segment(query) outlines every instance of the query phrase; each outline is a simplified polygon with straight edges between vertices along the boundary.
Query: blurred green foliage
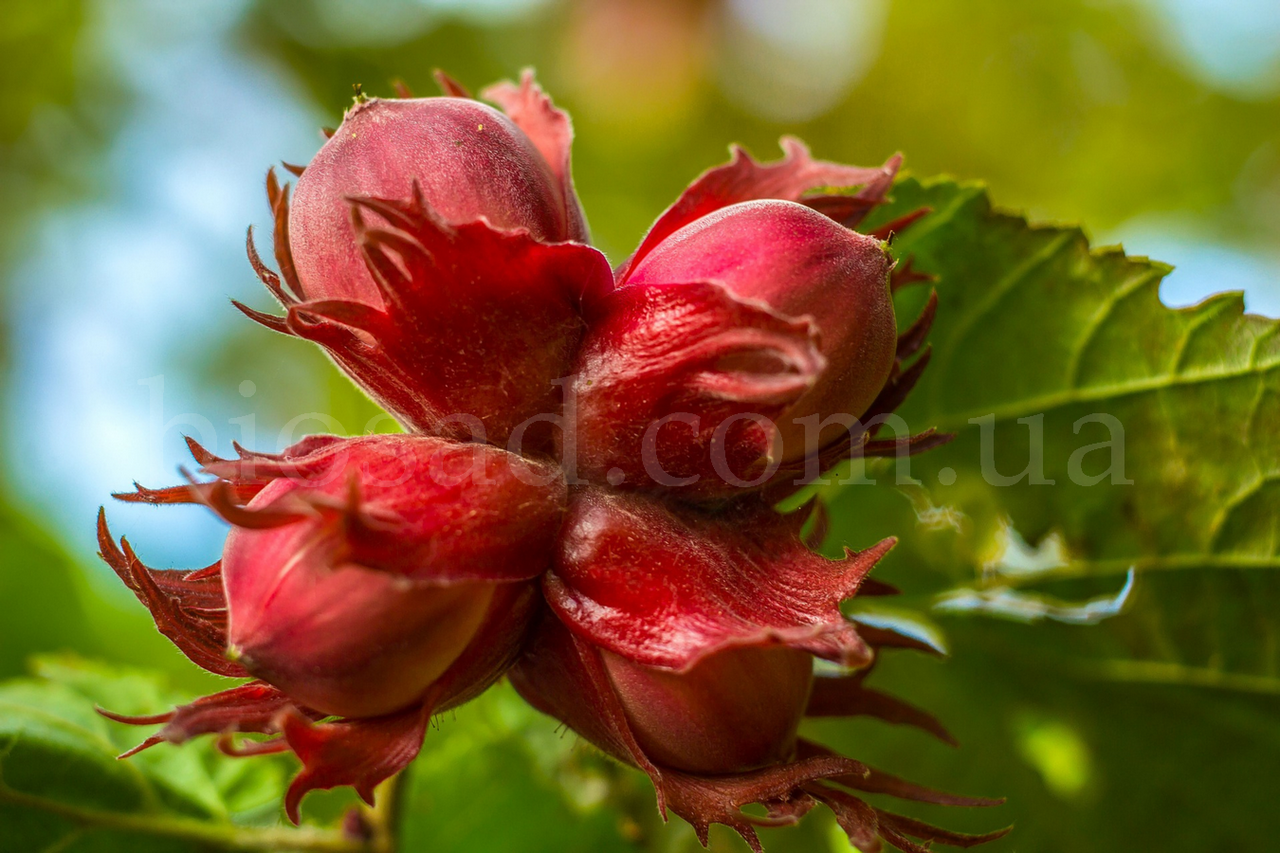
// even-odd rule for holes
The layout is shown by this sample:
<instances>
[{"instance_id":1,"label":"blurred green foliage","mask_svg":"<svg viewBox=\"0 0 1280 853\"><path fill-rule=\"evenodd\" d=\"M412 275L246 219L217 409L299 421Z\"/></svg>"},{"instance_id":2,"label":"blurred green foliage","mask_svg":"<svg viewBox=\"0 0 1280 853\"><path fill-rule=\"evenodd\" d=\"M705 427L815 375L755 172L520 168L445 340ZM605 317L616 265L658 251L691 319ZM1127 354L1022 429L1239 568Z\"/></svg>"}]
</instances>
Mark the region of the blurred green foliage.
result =
<instances>
[{"instance_id":1,"label":"blurred green foliage","mask_svg":"<svg viewBox=\"0 0 1280 853\"><path fill-rule=\"evenodd\" d=\"M912 467L929 489L848 489L830 496L836 536L858 545L894 532L904 539L883 569L922 611L953 584L993 588L981 569L1011 549L1046 558L1058 546L1077 559L1055 579L995 577L995 587L1036 581L1035 593L1071 602L1117 590L1128 562L1176 557L1190 566L1140 577L1128 612L1099 626L1029 625L935 612L953 655L942 661L905 654L885 661L874 681L939 714L965 745L954 752L914 732L862 721L813 723L812 733L864 760L937 787L1010 798L998 811L917 810L934 821L977 832L1011 820L1018 830L992 850L1091 851L1252 849L1280 832L1274 808L1277 735L1276 587L1271 573L1211 567L1220 556L1275 558L1273 498L1267 486L1225 534L1208 532L1215 513L1244 487L1236 477L1260 456L1233 434L1243 410L1241 391L1170 392L1132 405L1130 477L1153 476L1133 502L1117 501L1115 489L970 489L978 439L961 414L1018 401L1019 378L1051 372L1054 323L1078 320L1098 279L1074 235L1036 286L1073 281L1044 322L1031 322L1037 299L1001 318L999 336L956 332L956 312L1012 260L956 255L973 234L904 231L896 248L943 277L934 363L907 419L965 431L957 442ZM248 4L235 35L245 60L277 68L337 125L355 82L380 95L399 77L425 95L439 66L475 89L530 65L576 121L575 176L598 243L617 262L696 172L722 161L731 140L771 158L780 133L797 133L824 158L868 164L904 150L912 172L984 179L998 204L1108 233L1137 218L1174 217L1214 241L1269 253L1280 240L1280 97L1241 97L1208 86L1159 37L1149 8L1120 2L972 0L890 3L873 60L835 104L802 122L764 118L718 82L726 66L725 5L704 0L586 0L546 4L516 18L432 12L410 26L346 31L326 0L261 0ZM37 652L69 651L163 671L188 694L211 684L154 633L140 607L83 565L84 551L59 544L14 498L0 516L0 674L39 673L0 687L0 740L5 784L45 785L56 768L79 774L81 805L213 818L276 822L263 791L278 789L287 761L222 762L205 747L158 748L126 765L108 759L138 736L91 713L95 701L125 712L155 712L174 699L159 676L115 673ZM405 850L695 850L696 841L684 825L660 826L647 783L563 736L502 687L432 729L406 795ZM0 261L12 270L41 209L109 195L100 161L129 107L128 86L97 52L95 4L79 0L8 0L0 17L0 72L8 97L0 123ZM365 424L377 411L313 352L248 327L219 351L194 356L188 370L210 385L252 377L265 400L320 399L343 425ZM1119 320L1096 371L1149 369L1183 321L1155 317L1153 278L1129 327ZM88 835L0 806L0 850L28 851L66 840L71 850L150 849L138 836ZM764 833L770 851L847 850L826 814L814 812L799 828ZM1057 414L1047 427L1053 464L1094 437L1067 432L1083 410ZM1025 426L1009 422L998 468L1009 474L1025 463ZM1203 336L1188 362L1209 369L1242 338ZM955 188L900 186L897 205L948 205ZM1211 329L1235 317L1236 303L1224 299L1182 319ZM332 823L350 797L308 799L311 819ZM392 19L414 3L357 3L366 16ZM941 467L962 469L954 490L935 487ZM715 830L713 850L744 850L737 838ZM904 294L903 315L919 307L920 292ZM1091 561L1119 571L1098 578Z\"/></svg>"},{"instance_id":2,"label":"blurred green foliage","mask_svg":"<svg viewBox=\"0 0 1280 853\"><path fill-rule=\"evenodd\" d=\"M103 62L83 36L89 5L82 0L7 0L0 14L0 78L5 88L5 107L0 112L0 252L0 262L7 266L19 259L10 254L28 238L41 210L72 201L98 188L97 158L111 133L119 126L120 112L127 102L126 91L113 74L101 73Z\"/></svg>"},{"instance_id":3,"label":"blurred green foliage","mask_svg":"<svg viewBox=\"0 0 1280 853\"><path fill-rule=\"evenodd\" d=\"M0 573L0 600L7 603L4 620L0 620L0 673L7 677L25 673L27 659L35 653L62 649L90 652L90 639L85 627L85 609L78 588L81 581L73 561L42 533L27 521L8 509L0 515L0 554L4 555L3 569ZM15 606L19 602L26 602L28 606Z\"/></svg>"},{"instance_id":4,"label":"blurred green foliage","mask_svg":"<svg viewBox=\"0 0 1280 853\"><path fill-rule=\"evenodd\" d=\"M597 239L617 261L696 172L722 161L728 141L741 141L761 156L772 156L779 133L796 132L824 158L871 164L903 150L909 168L921 174L945 173L986 181L1001 204L1105 231L1137 215L1161 212L1183 213L1215 237L1246 243L1275 241L1280 177L1280 107L1274 97L1247 100L1217 91L1196 79L1156 37L1150 11L1127 4L1067 0L1040 4L971 0L891 4L875 62L838 105L807 122L783 124L761 119L730 102L714 84L717 4L644 2L559 3L541 14L482 28L446 18L415 37L363 47L316 27L316 0L259 3L244 35L260 53L285 61L336 123L356 81L374 94L390 94L390 80L404 79L421 95L435 92L431 71L441 67L474 89L530 65L576 120L575 177ZM601 7L615 8L614 27L591 27ZM649 44L654 16L669 22Z\"/></svg>"},{"instance_id":5,"label":"blurred green foliage","mask_svg":"<svg viewBox=\"0 0 1280 853\"><path fill-rule=\"evenodd\" d=\"M0 52L4 57L6 80L22 80L26 84L8 93L5 110L0 119L0 142L11 143L21 135L36 112L52 105L66 105L74 99L76 81L74 51L83 15L80 0L54 0L54 2L18 2L6 6L5 25L0 32Z\"/></svg>"},{"instance_id":6,"label":"blurred green foliage","mask_svg":"<svg viewBox=\"0 0 1280 853\"><path fill-rule=\"evenodd\" d=\"M225 758L208 742L185 749L150 749L124 762L115 756L140 742L138 729L112 722L95 713L95 705L123 713L150 713L173 704L177 696L152 675L65 658L42 657L31 661L36 678L7 681L0 688L0 828L0 850L11 853L56 849L86 853L93 851L185 851L200 847L217 848L216 840L236 831L231 819L243 824L275 819L286 764L274 759L249 762Z\"/></svg>"}]
</instances>

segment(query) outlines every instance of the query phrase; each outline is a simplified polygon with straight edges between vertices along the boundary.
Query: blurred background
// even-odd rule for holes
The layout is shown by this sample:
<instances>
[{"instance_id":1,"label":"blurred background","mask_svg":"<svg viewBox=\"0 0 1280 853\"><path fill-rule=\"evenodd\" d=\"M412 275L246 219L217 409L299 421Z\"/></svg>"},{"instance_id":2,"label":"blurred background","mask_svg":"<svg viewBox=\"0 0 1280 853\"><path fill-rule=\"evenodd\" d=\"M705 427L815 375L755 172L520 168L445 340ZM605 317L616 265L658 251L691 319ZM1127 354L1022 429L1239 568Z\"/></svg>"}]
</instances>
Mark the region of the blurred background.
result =
<instances>
[{"instance_id":1,"label":"blurred background","mask_svg":"<svg viewBox=\"0 0 1280 853\"><path fill-rule=\"evenodd\" d=\"M1043 221L1083 223L1094 240L1176 264L1161 294L1169 305L1188 305L1217 290L1243 290L1249 310L1280 317L1280 6L1268 0L788 0L5 0L0 18L0 261L4 418L0 441L0 676L21 673L31 653L60 649L163 669L181 686L198 690L202 678L151 629L142 611L94 556L93 515L112 490L175 483L187 433L226 453L232 441L271 451L308 432L381 429L377 412L309 346L274 336L243 319L227 300L269 305L243 254L244 227L269 223L262 178L270 163L308 161L361 83L368 94L389 96L398 77L419 94L435 94L431 71L439 66L474 90L529 66L575 121L574 172L596 243L616 262L625 257L649 223L699 171L723 161L732 140L771 160L781 133L800 134L821 158L872 165L901 150L910 173L986 180L996 203ZM983 651L1018 643L1022 626L938 616L955 654L949 662L895 660L887 677L908 696L942 715L966 746L952 752L913 733L853 724L823 733L923 782L1011 799L1000 813L961 817L971 830L1018 822L999 850L1227 850L1280 830L1256 744L1278 749L1273 701L1198 687L1075 683L1064 673L1027 670ZM574 764L548 724L501 696L429 737L413 794L425 812L448 816L411 851L684 849L695 842L685 828L658 829L645 785L600 763ZM113 505L110 518L153 566L203 566L215 558L224 530L201 510ZM849 850L827 818L814 815L802 829L764 839L774 850ZM717 831L716 849L746 849Z\"/></svg>"}]
</instances>

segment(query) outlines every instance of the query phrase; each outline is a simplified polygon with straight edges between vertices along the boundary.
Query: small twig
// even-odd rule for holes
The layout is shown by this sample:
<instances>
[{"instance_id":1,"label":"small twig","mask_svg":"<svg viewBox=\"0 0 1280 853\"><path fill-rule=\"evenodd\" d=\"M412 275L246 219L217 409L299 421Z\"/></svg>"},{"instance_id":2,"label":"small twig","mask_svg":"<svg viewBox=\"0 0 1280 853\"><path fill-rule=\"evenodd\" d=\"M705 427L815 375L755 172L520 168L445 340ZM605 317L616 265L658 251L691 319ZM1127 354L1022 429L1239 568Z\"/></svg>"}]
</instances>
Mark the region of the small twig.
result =
<instances>
[{"instance_id":1,"label":"small twig","mask_svg":"<svg viewBox=\"0 0 1280 853\"><path fill-rule=\"evenodd\" d=\"M75 824L80 831L100 829L185 840L215 849L231 851L297 851L301 853L372 853L371 845L347 838L338 832L311 828L290 829L244 827L183 817L150 813L120 813L90 809L20 792L0 783L0 800L23 808L43 811L63 817Z\"/></svg>"},{"instance_id":2,"label":"small twig","mask_svg":"<svg viewBox=\"0 0 1280 853\"><path fill-rule=\"evenodd\" d=\"M372 831L372 837L369 843L370 853L397 853L399 844L399 828L407 786L404 780L407 770L390 777L375 790L375 805L367 810L366 816L368 825Z\"/></svg>"},{"instance_id":3,"label":"small twig","mask_svg":"<svg viewBox=\"0 0 1280 853\"><path fill-rule=\"evenodd\" d=\"M312 829L266 829L196 820L192 818L148 813L125 813L98 811L20 792L0 784L0 801L66 818L82 831L101 829L184 840L222 850L247 850L264 853L273 850L296 850L301 853L370 853L370 847L333 831Z\"/></svg>"}]
</instances>

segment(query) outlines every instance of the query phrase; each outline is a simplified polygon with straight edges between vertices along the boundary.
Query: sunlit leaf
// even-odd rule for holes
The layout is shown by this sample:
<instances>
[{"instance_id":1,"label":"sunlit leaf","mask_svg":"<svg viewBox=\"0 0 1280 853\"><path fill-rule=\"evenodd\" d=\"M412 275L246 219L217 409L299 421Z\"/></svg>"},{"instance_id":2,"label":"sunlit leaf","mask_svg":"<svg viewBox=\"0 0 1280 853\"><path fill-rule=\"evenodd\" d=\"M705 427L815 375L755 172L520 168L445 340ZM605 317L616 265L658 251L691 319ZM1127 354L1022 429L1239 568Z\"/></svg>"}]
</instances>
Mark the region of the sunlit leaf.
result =
<instances>
[{"instance_id":1,"label":"sunlit leaf","mask_svg":"<svg viewBox=\"0 0 1280 853\"><path fill-rule=\"evenodd\" d=\"M914 431L932 426L957 434L954 443L914 460L911 474L922 482L893 497L893 466L879 470L880 486L832 486L833 514L844 535L858 535L854 520L878 537L892 531L905 536L895 559L912 565L914 587L941 589L945 580L925 581L926 568L967 589L949 594L945 607L1088 623L1128 607L1092 640L1123 660L1156 660L1188 670L1210 670L1276 679L1280 660L1271 650L1280 640L1280 434L1273 427L1280 409L1280 323L1244 313L1238 294L1223 294L1192 308L1171 311L1159 302L1159 284L1169 267L1111 249L1092 250L1079 229L1029 226L1023 218L994 211L979 185L901 181L885 220L923 206L934 212L895 238L896 255L938 278L933 360L901 414ZM899 298L905 323L924 296L919 286ZM1137 578L1131 595L1125 587L1131 569ZM951 523L926 525L941 515Z\"/></svg>"},{"instance_id":2,"label":"sunlit leaf","mask_svg":"<svg viewBox=\"0 0 1280 853\"><path fill-rule=\"evenodd\" d=\"M1244 846L1279 829L1265 804L1268 789L1254 782L1280 759L1273 720L1279 710L1280 572L1273 479L1280 468L1280 441L1275 430L1280 342L1275 321L1243 315L1239 298L1229 294L1177 312L1160 304L1157 287L1168 268L1110 250L1092 251L1077 229L1030 226L1020 217L994 212L979 186L904 180L885 220L925 205L935 213L895 237L894 252L939 278L933 361L901 414L914 431L935 425L958 435L954 443L913 460L910 473L920 483L895 486L893 462L868 471L878 486L829 486L833 538L858 544L894 532L902 542L884 563L884 577L907 590L900 604L934 608L954 656L943 662L902 655L886 661L872 679L939 715L964 745L952 753L907 732L824 722L815 731L860 758L950 790L1010 797L1004 815L1019 825L992 850L1116 851ZM1079 419L1108 414L1125 430L1123 484L1072 477L1071 458L1080 448L1109 439L1105 424ZM1043 416L1043 484L996 485L1025 469L1031 459L1030 429L1017 419ZM1097 477L1112 461L1107 448L1082 459L1083 475ZM910 321L928 290L900 293L901 321ZM984 419L992 431L985 478L982 433ZM955 825L982 828L981 815L960 815Z\"/></svg>"},{"instance_id":3,"label":"sunlit leaf","mask_svg":"<svg viewBox=\"0 0 1280 853\"><path fill-rule=\"evenodd\" d=\"M19 853L42 850L97 851L188 851L194 849L275 849L296 836L298 849L310 849L316 830L289 835L292 830L271 828L279 822L279 802L290 763L279 759L238 760L219 755L210 743L195 743L176 748L162 745L122 761L116 756L139 742L142 730L108 721L94 710L101 705L123 713L153 713L171 706L177 698L156 675L61 657L36 660L37 677L0 682L0 828L0 852Z\"/></svg>"}]
</instances>

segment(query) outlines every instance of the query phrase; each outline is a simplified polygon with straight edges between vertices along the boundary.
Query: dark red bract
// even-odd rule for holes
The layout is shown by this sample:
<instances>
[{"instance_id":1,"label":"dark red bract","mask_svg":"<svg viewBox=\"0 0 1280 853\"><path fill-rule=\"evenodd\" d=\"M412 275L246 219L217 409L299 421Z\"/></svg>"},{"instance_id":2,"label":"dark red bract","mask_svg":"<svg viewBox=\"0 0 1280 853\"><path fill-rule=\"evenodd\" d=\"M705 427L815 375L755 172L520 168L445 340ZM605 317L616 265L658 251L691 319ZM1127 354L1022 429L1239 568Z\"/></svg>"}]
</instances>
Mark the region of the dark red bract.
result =
<instances>
[{"instance_id":1,"label":"dark red bract","mask_svg":"<svg viewBox=\"0 0 1280 853\"><path fill-rule=\"evenodd\" d=\"M812 552L800 535L823 537L822 506L782 516L772 506L843 458L920 452L947 439L932 432L883 438L877 432L923 371L934 302L899 336L891 290L922 276L894 269L883 240L919 213L864 234L854 230L890 189L900 158L872 170L814 161L799 141L784 139L785 159L763 166L736 149L731 163L706 172L659 218L634 255L614 272L591 246L569 172L570 123L527 75L485 92L504 112L471 100L456 83L441 77L448 98L359 101L300 177L295 195L268 176L278 275L249 246L250 262L286 312L280 317L238 306L269 329L317 343L408 430L404 436L309 437L280 453L220 458L189 442L206 481L118 495L133 502L206 504L233 526L219 562L197 571L152 570L98 518L102 555L153 614L158 628L201 668L243 682L157 716L111 719L162 727L133 751L211 733L230 755L292 751L304 765L284 799L292 821L307 790L350 784L365 798L418 754L430 715L473 699L505 673L529 703L652 779L660 806L690 821L705 844L710 823L725 823L760 851L754 826L792 824L817 803L829 806L855 846L872 852L884 841L913 853L932 842L970 846L1000 835L963 836L869 806L855 791L933 803L984 807L996 801L937 793L838 755L797 735L804 716L871 715L952 740L934 717L863 683L883 648L933 649L906 635L850 621L839 608L848 597L894 592L867 575L894 542L891 538L833 560ZM815 675L814 658L828 661L840 676Z\"/></svg>"}]
</instances>

